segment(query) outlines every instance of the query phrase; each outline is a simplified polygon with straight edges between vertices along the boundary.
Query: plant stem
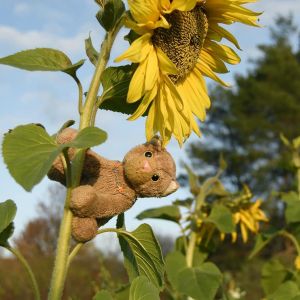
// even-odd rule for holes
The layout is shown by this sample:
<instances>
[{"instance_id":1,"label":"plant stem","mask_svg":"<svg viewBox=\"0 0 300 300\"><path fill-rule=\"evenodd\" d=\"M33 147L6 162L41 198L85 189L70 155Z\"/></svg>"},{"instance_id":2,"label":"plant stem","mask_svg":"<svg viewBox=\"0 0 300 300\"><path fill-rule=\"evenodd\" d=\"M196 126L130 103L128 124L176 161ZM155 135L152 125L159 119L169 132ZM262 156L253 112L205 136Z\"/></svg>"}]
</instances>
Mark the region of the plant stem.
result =
<instances>
[{"instance_id":1,"label":"plant stem","mask_svg":"<svg viewBox=\"0 0 300 300\"><path fill-rule=\"evenodd\" d=\"M6 246L5 248L15 255L20 262L23 266L27 272L27 273L29 276L33 289L35 297L36 300L41 300L39 288L34 274L30 266L27 261L24 257L18 250L13 248L9 246Z\"/></svg>"},{"instance_id":2,"label":"plant stem","mask_svg":"<svg viewBox=\"0 0 300 300\"><path fill-rule=\"evenodd\" d=\"M278 233L278 234L287 238L293 243L296 249L298 257L299 255L300 257L300 246L297 240L293 235L288 232L284 230L283 230Z\"/></svg>"},{"instance_id":3,"label":"plant stem","mask_svg":"<svg viewBox=\"0 0 300 300\"><path fill-rule=\"evenodd\" d=\"M68 187L67 192L63 216L60 227L56 255L48 299L51 300L59 300L62 296L67 272L69 264L68 263L71 235L72 213L69 208L69 204L71 197L72 189L79 185L85 156L85 150L81 149L76 152L72 167L72 172L74 172L73 178L69 166L65 171L66 177L70 179L71 182L67 182ZM110 56L112 46L117 34L122 26L122 21L120 21L113 31L107 33L102 44L98 62L89 88L84 106L82 108L80 118L80 124L79 129L81 130L86 127L94 125L94 120L92 120L93 109L99 109L95 107L98 92L100 87L101 77L105 69Z\"/></svg>"},{"instance_id":4,"label":"plant stem","mask_svg":"<svg viewBox=\"0 0 300 300\"><path fill-rule=\"evenodd\" d=\"M85 243L78 243L73 249L70 254L67 261L67 269L69 268L70 264L80 250L84 244Z\"/></svg>"},{"instance_id":5,"label":"plant stem","mask_svg":"<svg viewBox=\"0 0 300 300\"><path fill-rule=\"evenodd\" d=\"M192 267L193 263L194 251L195 249L197 236L195 232L192 232L191 235L188 245L188 247L186 255L186 259L187 265L188 267Z\"/></svg>"}]
</instances>

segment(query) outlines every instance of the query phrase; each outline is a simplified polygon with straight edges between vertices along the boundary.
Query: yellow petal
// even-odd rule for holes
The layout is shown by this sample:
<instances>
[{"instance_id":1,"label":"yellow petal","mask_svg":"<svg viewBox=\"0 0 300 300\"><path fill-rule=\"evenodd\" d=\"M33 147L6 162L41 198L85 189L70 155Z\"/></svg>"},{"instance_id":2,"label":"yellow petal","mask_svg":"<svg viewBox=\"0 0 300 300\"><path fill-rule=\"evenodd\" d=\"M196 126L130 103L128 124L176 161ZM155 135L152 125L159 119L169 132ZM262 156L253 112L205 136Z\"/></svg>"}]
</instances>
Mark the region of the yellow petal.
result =
<instances>
[{"instance_id":1,"label":"yellow petal","mask_svg":"<svg viewBox=\"0 0 300 300\"><path fill-rule=\"evenodd\" d=\"M141 63L140 63L133 76L130 82L127 97L127 102L129 103L133 103L141 99L141 98L145 93L145 77L147 64L147 60L145 60Z\"/></svg>"},{"instance_id":2,"label":"yellow petal","mask_svg":"<svg viewBox=\"0 0 300 300\"><path fill-rule=\"evenodd\" d=\"M225 29L221 27L217 24L211 24L209 27L209 31L207 35L207 37L210 37L210 33L213 32L217 34L222 38L224 37L225 38L229 41L233 43L237 48L241 50L241 49L237 40L230 32Z\"/></svg>"},{"instance_id":3,"label":"yellow petal","mask_svg":"<svg viewBox=\"0 0 300 300\"><path fill-rule=\"evenodd\" d=\"M153 131L155 115L154 113L155 111L156 101L153 101L151 107L150 107L146 122L145 127L146 125L146 137L147 141L150 141L151 139L155 134L154 129Z\"/></svg>"},{"instance_id":4,"label":"yellow petal","mask_svg":"<svg viewBox=\"0 0 300 300\"><path fill-rule=\"evenodd\" d=\"M240 226L241 230L242 238L244 243L246 243L248 239L248 233L246 228L244 224L242 222Z\"/></svg>"},{"instance_id":5,"label":"yellow petal","mask_svg":"<svg viewBox=\"0 0 300 300\"><path fill-rule=\"evenodd\" d=\"M126 59L131 61L132 62L137 63L143 61L147 56L153 47L150 38L151 38L151 34L147 33L135 40L127 50L121 55L115 59L115 62L119 62Z\"/></svg>"},{"instance_id":6,"label":"yellow petal","mask_svg":"<svg viewBox=\"0 0 300 300\"><path fill-rule=\"evenodd\" d=\"M135 120L144 114L150 104L153 100L157 93L157 86L155 86L152 91L146 93L141 102L139 106L135 112L126 120L128 120L132 121Z\"/></svg>"},{"instance_id":7,"label":"yellow petal","mask_svg":"<svg viewBox=\"0 0 300 300\"><path fill-rule=\"evenodd\" d=\"M169 10L164 13L169 13L175 10L185 11L189 11L193 9L195 6L197 2L197 0L173 0L171 4L171 6Z\"/></svg>"},{"instance_id":8,"label":"yellow petal","mask_svg":"<svg viewBox=\"0 0 300 300\"><path fill-rule=\"evenodd\" d=\"M163 74L178 74L178 71L175 65L160 48L156 48L158 61L159 61L159 65L160 69Z\"/></svg>"},{"instance_id":9,"label":"yellow petal","mask_svg":"<svg viewBox=\"0 0 300 300\"><path fill-rule=\"evenodd\" d=\"M208 53L209 52L212 55L218 56L220 58L224 61L230 64L237 64L240 62L240 58L239 57L235 52L234 50L229 47L225 45L219 44L215 42L207 40L206 39L204 46L204 47Z\"/></svg>"},{"instance_id":10,"label":"yellow petal","mask_svg":"<svg viewBox=\"0 0 300 300\"><path fill-rule=\"evenodd\" d=\"M197 63L197 68L198 66L200 70L203 75L208 77L225 86L227 87L231 86L229 84L225 82L214 73L207 64L203 61L199 61L198 65Z\"/></svg>"},{"instance_id":11,"label":"yellow petal","mask_svg":"<svg viewBox=\"0 0 300 300\"><path fill-rule=\"evenodd\" d=\"M213 72L222 73L227 73L228 71L228 70L225 64L221 59L216 56L209 53L203 48L201 51L199 58L200 61L204 61L210 68Z\"/></svg>"},{"instance_id":12,"label":"yellow petal","mask_svg":"<svg viewBox=\"0 0 300 300\"><path fill-rule=\"evenodd\" d=\"M145 23L149 21L153 21L153 22L157 21L160 15L159 6L159 0L146 0L148 1L142 0L128 0L128 4L130 9L130 11L134 19L139 23Z\"/></svg>"},{"instance_id":13,"label":"yellow petal","mask_svg":"<svg viewBox=\"0 0 300 300\"><path fill-rule=\"evenodd\" d=\"M152 90L153 86L154 86L158 79L159 73L158 61L156 52L154 48L149 52L149 54L147 60L147 66L145 76L145 78L140 78L141 82L143 80L145 80L145 90L147 91Z\"/></svg>"}]
</instances>

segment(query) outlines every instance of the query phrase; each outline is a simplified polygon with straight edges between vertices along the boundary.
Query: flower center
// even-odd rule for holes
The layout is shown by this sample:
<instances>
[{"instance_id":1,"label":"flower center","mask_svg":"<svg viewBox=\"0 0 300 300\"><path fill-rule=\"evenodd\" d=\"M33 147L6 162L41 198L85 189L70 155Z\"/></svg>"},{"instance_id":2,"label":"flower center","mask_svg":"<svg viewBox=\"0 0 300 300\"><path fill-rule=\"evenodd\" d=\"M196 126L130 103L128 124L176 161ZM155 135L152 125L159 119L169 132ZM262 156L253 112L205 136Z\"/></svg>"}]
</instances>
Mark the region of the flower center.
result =
<instances>
[{"instance_id":1,"label":"flower center","mask_svg":"<svg viewBox=\"0 0 300 300\"><path fill-rule=\"evenodd\" d=\"M208 27L207 17L204 13L201 5L197 5L193 10L186 12L176 10L170 14L164 16L171 25L170 29L160 28L155 29L152 38L153 44L161 49L177 67L179 74L175 75L169 75L170 78L175 84L184 79L193 69L197 61L207 33Z\"/></svg>"}]
</instances>

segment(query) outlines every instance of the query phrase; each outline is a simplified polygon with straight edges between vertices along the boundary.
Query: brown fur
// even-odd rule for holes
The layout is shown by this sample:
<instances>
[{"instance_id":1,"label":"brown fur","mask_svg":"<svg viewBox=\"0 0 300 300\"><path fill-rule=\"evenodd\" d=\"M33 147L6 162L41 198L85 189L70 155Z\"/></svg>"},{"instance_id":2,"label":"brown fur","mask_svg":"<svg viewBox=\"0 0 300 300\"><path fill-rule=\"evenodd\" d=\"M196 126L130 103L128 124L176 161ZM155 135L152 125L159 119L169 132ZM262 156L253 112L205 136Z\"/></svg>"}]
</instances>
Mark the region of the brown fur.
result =
<instances>
[{"instance_id":1,"label":"brown fur","mask_svg":"<svg viewBox=\"0 0 300 300\"><path fill-rule=\"evenodd\" d=\"M86 151L85 160L80 185L72 191L70 207L74 215L72 223L72 235L78 241L85 242L94 238L97 232L98 226L105 224L110 218L127 210L133 205L138 197L163 197L177 190L178 184L175 179L176 173L176 166L170 154L162 147L158 138L154 137L150 142L135 147L126 154L123 162L109 160L102 157L90 150ZM48 174L48 177L65 185L66 183L62 162L59 156L54 162L52 167ZM60 144L69 142L76 137L77 131L71 128L67 128L58 136L57 141ZM69 149L69 156L71 160L74 156L74 149Z\"/></svg>"}]
</instances>

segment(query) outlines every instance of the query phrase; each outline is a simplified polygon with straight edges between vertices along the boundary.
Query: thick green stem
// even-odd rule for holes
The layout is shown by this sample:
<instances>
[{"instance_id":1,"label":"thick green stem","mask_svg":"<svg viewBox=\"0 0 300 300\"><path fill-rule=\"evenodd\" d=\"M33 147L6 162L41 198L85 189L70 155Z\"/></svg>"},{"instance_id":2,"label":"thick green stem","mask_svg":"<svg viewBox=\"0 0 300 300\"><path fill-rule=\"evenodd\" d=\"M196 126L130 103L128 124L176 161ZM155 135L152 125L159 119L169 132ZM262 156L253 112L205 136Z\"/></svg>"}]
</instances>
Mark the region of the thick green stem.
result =
<instances>
[{"instance_id":1,"label":"thick green stem","mask_svg":"<svg viewBox=\"0 0 300 300\"><path fill-rule=\"evenodd\" d=\"M192 232L189 240L188 247L186 255L186 259L187 265L188 267L192 267L193 263L194 251L195 251L197 236L195 232Z\"/></svg>"},{"instance_id":2,"label":"thick green stem","mask_svg":"<svg viewBox=\"0 0 300 300\"><path fill-rule=\"evenodd\" d=\"M67 272L69 264L68 260L70 248L71 233L72 213L69 208L69 204L71 196L72 189L79 185L83 166L85 151L83 150L78 150L73 161L72 169L73 175L70 172L70 165L65 172L71 182L67 182L68 187L63 216L60 227L57 249L54 267L48 299L51 300L59 300L62 296ZM96 107L97 97L101 82L101 77L106 67L110 54L113 43L117 34L122 26L121 20L113 31L107 33L101 47L99 58L87 95L85 103L81 110L81 104L80 107L80 124L79 129L81 130L87 127L94 125L93 111L99 107Z\"/></svg>"},{"instance_id":3,"label":"thick green stem","mask_svg":"<svg viewBox=\"0 0 300 300\"><path fill-rule=\"evenodd\" d=\"M39 288L34 274L30 266L27 261L19 251L9 246L7 246L6 249L8 250L16 256L25 269L29 277L33 288L34 294L34 299L39 300L41 299L40 294Z\"/></svg>"}]
</instances>

